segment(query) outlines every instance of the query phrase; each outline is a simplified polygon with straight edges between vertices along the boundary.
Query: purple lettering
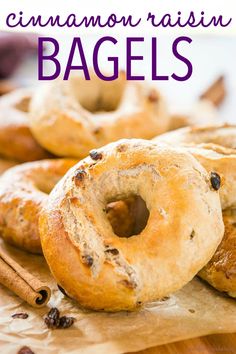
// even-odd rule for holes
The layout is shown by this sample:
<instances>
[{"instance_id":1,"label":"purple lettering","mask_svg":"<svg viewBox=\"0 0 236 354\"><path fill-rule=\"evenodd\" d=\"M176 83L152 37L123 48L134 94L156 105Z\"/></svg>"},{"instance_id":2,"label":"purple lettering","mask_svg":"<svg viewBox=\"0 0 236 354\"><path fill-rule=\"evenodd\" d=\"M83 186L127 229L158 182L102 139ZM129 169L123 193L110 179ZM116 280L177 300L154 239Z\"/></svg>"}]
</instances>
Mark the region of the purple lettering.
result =
<instances>
[{"instance_id":1,"label":"purple lettering","mask_svg":"<svg viewBox=\"0 0 236 354\"><path fill-rule=\"evenodd\" d=\"M181 61L186 64L188 70L185 76L179 76L174 73L170 76L174 79L178 81L184 81L188 80L191 76L193 71L193 68L191 62L186 58L179 54L178 49L177 50L178 45L181 41L185 41L189 43L193 42L192 41L192 39L188 37L184 37L184 36L182 37L178 37L173 43L172 50L175 57Z\"/></svg>"},{"instance_id":2,"label":"purple lettering","mask_svg":"<svg viewBox=\"0 0 236 354\"><path fill-rule=\"evenodd\" d=\"M135 42L143 42L145 38L141 37L129 37L128 36L126 45L127 47L126 65L127 73L127 80L143 80L146 78L143 76L136 76L132 75L132 61L135 60L143 60L143 56L136 56L132 55L132 43Z\"/></svg>"},{"instance_id":3,"label":"purple lettering","mask_svg":"<svg viewBox=\"0 0 236 354\"><path fill-rule=\"evenodd\" d=\"M38 40L38 80L53 80L57 78L60 74L61 67L59 62L56 58L57 55L59 51L59 45L57 41L53 38L49 37L39 37ZM43 70L43 64L45 60L49 60L52 61L55 65L55 70L54 74L46 76L44 75ZM49 55L45 55L43 52L44 48L44 43L46 42L50 42L54 45L54 49L53 53Z\"/></svg>"},{"instance_id":4,"label":"purple lettering","mask_svg":"<svg viewBox=\"0 0 236 354\"><path fill-rule=\"evenodd\" d=\"M116 45L117 41L115 38L107 36L100 39L99 39L94 48L93 57L93 62L94 70L97 76L101 79L106 81L110 81L114 80L118 78L119 70L119 64L118 57L108 57L108 61L109 61L113 62L114 66L113 64L114 69L113 70L113 74L109 76L104 76L101 72L98 63L98 54L100 47L104 42L109 41Z\"/></svg>"},{"instance_id":5,"label":"purple lettering","mask_svg":"<svg viewBox=\"0 0 236 354\"><path fill-rule=\"evenodd\" d=\"M81 40L79 37L74 37L73 40L66 68L63 80L68 80L70 73L71 70L79 69L77 70L83 70L84 74L86 80L90 80L89 72L86 61ZM80 55L81 61L81 65L72 65L73 60L76 47L78 47L78 50Z\"/></svg>"}]
</instances>

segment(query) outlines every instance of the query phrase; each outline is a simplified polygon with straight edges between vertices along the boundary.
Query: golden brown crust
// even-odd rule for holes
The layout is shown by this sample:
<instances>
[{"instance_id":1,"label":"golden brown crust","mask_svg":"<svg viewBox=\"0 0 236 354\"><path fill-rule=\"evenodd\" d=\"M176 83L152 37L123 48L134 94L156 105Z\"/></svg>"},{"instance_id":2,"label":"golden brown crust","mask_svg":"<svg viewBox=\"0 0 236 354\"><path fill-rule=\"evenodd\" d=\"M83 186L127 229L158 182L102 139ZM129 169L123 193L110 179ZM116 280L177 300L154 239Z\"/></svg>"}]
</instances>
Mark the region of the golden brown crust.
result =
<instances>
[{"instance_id":1,"label":"golden brown crust","mask_svg":"<svg viewBox=\"0 0 236 354\"><path fill-rule=\"evenodd\" d=\"M6 241L18 247L33 253L41 253L41 247L38 229L38 217L42 206L47 200L48 194L57 182L76 161L63 159L56 160L45 160L23 164L12 168L5 172L0 178L0 236Z\"/></svg>"},{"instance_id":2,"label":"golden brown crust","mask_svg":"<svg viewBox=\"0 0 236 354\"><path fill-rule=\"evenodd\" d=\"M91 149L99 147L121 138L142 138L149 139L167 130L169 121L164 100L156 90L143 84L125 80L125 73L120 73L119 79L109 82L98 79L96 75L91 75L91 81L85 81L83 77L73 76L67 81L60 80L56 80L43 86L35 93L31 105L31 129L35 137L39 142L43 146L56 155L63 156L86 157Z\"/></svg>"},{"instance_id":3,"label":"golden brown crust","mask_svg":"<svg viewBox=\"0 0 236 354\"><path fill-rule=\"evenodd\" d=\"M236 206L236 138L236 126L227 124L218 126L187 128L181 129L175 132L158 137L154 140L158 142L177 145L180 144L189 152L203 165L208 172L213 171L218 173L221 178L221 187L220 192L221 206L224 212L224 216L225 232L224 237L216 252L208 264L199 273L200 277L208 282L218 290L226 292L230 295L236 297L236 232L235 228L236 222L235 214L233 210Z\"/></svg>"},{"instance_id":4,"label":"golden brown crust","mask_svg":"<svg viewBox=\"0 0 236 354\"><path fill-rule=\"evenodd\" d=\"M211 143L215 144L220 145L227 148L236 149L236 125L227 124L223 123L225 124L198 126L181 128L174 131L163 134L153 139L161 143L169 144L174 146L179 145L194 145L204 143Z\"/></svg>"},{"instance_id":5,"label":"golden brown crust","mask_svg":"<svg viewBox=\"0 0 236 354\"><path fill-rule=\"evenodd\" d=\"M50 154L39 145L33 137L29 128L28 115L28 106L32 93L32 89L18 89L8 94L7 94L0 98L0 154L5 158L16 160L22 162L42 159L50 157Z\"/></svg>"},{"instance_id":6,"label":"golden brown crust","mask_svg":"<svg viewBox=\"0 0 236 354\"><path fill-rule=\"evenodd\" d=\"M227 208L236 208L236 197L235 199L236 191L236 150L222 147L222 146L214 144L211 143L207 144L200 144L193 147L188 146L186 147L187 151L191 153L203 166L209 173L216 172L220 176L221 180L220 197L222 210L225 210Z\"/></svg>"},{"instance_id":7,"label":"golden brown crust","mask_svg":"<svg viewBox=\"0 0 236 354\"><path fill-rule=\"evenodd\" d=\"M224 219L225 231L223 239L209 263L199 272L199 276L210 284L217 289L221 291L226 292L231 296L236 297L236 213L231 215L224 215Z\"/></svg>"},{"instance_id":8,"label":"golden brown crust","mask_svg":"<svg viewBox=\"0 0 236 354\"><path fill-rule=\"evenodd\" d=\"M99 149L73 167L52 191L40 217L40 233L44 255L57 281L69 295L78 300L81 305L94 309L113 311L135 308L144 302L160 298L180 288L190 280L213 255L223 235L223 225L218 191L212 189L208 174L192 156L181 149L161 148L152 142L134 139L132 140L122 140ZM150 214L147 225L139 235L128 237L118 237L113 231L106 214L106 205L113 201L125 199L133 195L139 196L145 201Z\"/></svg>"}]
</instances>

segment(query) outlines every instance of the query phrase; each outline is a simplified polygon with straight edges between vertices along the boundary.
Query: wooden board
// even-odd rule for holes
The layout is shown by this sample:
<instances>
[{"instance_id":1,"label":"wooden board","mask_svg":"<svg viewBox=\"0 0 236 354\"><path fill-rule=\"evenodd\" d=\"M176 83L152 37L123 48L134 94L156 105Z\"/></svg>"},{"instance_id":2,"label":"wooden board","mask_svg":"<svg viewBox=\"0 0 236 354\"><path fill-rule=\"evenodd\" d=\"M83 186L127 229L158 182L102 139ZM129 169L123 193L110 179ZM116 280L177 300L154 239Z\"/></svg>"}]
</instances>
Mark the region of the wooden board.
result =
<instances>
[{"instance_id":1,"label":"wooden board","mask_svg":"<svg viewBox=\"0 0 236 354\"><path fill-rule=\"evenodd\" d=\"M136 353L137 354L231 354L236 353L236 333L232 334L225 334L213 335L197 338L187 340L170 344L160 346L147 349Z\"/></svg>"}]
</instances>

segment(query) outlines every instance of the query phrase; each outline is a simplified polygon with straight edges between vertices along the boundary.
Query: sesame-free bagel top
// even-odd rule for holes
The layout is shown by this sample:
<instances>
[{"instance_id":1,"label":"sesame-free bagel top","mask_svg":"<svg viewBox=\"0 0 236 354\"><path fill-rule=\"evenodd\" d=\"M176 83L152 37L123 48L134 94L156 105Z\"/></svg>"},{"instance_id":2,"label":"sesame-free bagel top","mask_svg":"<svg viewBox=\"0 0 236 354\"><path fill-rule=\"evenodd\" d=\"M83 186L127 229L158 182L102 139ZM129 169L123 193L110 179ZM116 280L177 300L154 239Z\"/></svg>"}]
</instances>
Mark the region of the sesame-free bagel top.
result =
<instances>
[{"instance_id":1,"label":"sesame-free bagel top","mask_svg":"<svg viewBox=\"0 0 236 354\"><path fill-rule=\"evenodd\" d=\"M233 125L224 123L222 124L210 125L200 126L186 127L171 131L161 135L156 138L157 142L169 144L173 146L188 145L194 145L204 143L211 143L215 144L220 145L227 148L236 149L236 125Z\"/></svg>"},{"instance_id":2,"label":"sesame-free bagel top","mask_svg":"<svg viewBox=\"0 0 236 354\"><path fill-rule=\"evenodd\" d=\"M22 162L43 159L51 156L50 154L40 146L34 138L29 128L28 109L29 104L32 95L33 89L29 88L14 89L11 93L5 95L0 98L0 155L5 158Z\"/></svg>"},{"instance_id":3,"label":"sesame-free bagel top","mask_svg":"<svg viewBox=\"0 0 236 354\"><path fill-rule=\"evenodd\" d=\"M50 194L48 200L42 211L39 222L41 241L44 254L51 270L57 281L71 297L76 298L81 305L92 309L113 311L134 309L145 302L166 296L186 284L211 258L222 238L224 229L218 192L212 186L209 175L194 157L181 149L161 147L150 141L132 139L130 140L121 140L91 152L90 156L73 167L56 186ZM149 214L146 226L139 234L128 237L119 237L114 233L106 214L106 205L114 201L133 196L139 196L145 201Z\"/></svg>"},{"instance_id":4,"label":"sesame-free bagel top","mask_svg":"<svg viewBox=\"0 0 236 354\"><path fill-rule=\"evenodd\" d=\"M6 241L24 250L34 253L41 253L41 245L38 228L38 218L43 204L47 202L48 193L58 181L76 161L67 159L51 159L49 160L43 160L25 163L8 169L0 178L0 236Z\"/></svg>"},{"instance_id":5,"label":"sesame-free bagel top","mask_svg":"<svg viewBox=\"0 0 236 354\"><path fill-rule=\"evenodd\" d=\"M120 71L118 80L110 81L104 81L98 78L95 74L91 74L91 80L87 81L81 76L71 76L67 82L60 79L45 83L37 89L31 103L31 129L35 137L42 146L58 156L71 156L80 158L87 156L90 150L122 138L151 138L166 131L169 123L169 117L166 111L166 105L162 97L157 90L142 82L127 81L124 73Z\"/></svg>"},{"instance_id":6,"label":"sesame-free bagel top","mask_svg":"<svg viewBox=\"0 0 236 354\"><path fill-rule=\"evenodd\" d=\"M233 270L236 260L235 246L236 242L235 222L236 194L236 126L225 124L220 125L180 129L157 137L153 140L159 143L176 146L180 146L193 155L204 167L211 174L212 182L216 189L221 186L219 190L220 194L221 206L224 216L225 232L222 241L218 247L216 252L208 264L200 271L199 275L217 289L226 292L230 295L236 297L236 282L233 274Z\"/></svg>"}]
</instances>

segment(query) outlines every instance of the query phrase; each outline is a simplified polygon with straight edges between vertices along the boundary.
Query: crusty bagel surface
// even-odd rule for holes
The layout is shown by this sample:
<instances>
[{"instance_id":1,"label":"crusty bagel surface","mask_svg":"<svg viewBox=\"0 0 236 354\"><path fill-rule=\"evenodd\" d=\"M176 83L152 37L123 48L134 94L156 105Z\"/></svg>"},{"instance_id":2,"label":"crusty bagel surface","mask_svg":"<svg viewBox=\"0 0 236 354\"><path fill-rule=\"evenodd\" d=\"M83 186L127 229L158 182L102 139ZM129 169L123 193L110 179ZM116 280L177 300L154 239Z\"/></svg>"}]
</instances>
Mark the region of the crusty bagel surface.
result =
<instances>
[{"instance_id":1,"label":"crusty bagel surface","mask_svg":"<svg viewBox=\"0 0 236 354\"><path fill-rule=\"evenodd\" d=\"M81 305L91 309L113 311L135 309L143 303L166 296L186 284L211 258L222 238L224 229L218 191L212 187L209 174L192 155L181 149L161 147L150 141L132 139L130 140L121 140L91 152L89 157L81 161L69 171L51 192L40 216L40 233L43 251L50 268L57 281L71 297L75 298ZM107 217L107 205L115 201L128 198L132 196L139 196L145 201L149 214L146 226L139 234L128 237L120 237L116 235Z\"/></svg>"},{"instance_id":2,"label":"crusty bagel surface","mask_svg":"<svg viewBox=\"0 0 236 354\"><path fill-rule=\"evenodd\" d=\"M220 145L227 148L236 149L236 125L233 125L224 123L224 124L202 126L186 127L171 131L156 137L157 141L175 146L178 145L192 145L204 143L211 143L215 144Z\"/></svg>"},{"instance_id":3,"label":"crusty bagel surface","mask_svg":"<svg viewBox=\"0 0 236 354\"><path fill-rule=\"evenodd\" d=\"M90 150L104 145L110 142L115 141L121 138L142 138L149 139L166 131L169 123L169 116L166 111L166 105L162 97L157 90L145 84L126 80L125 73L120 72L118 79L113 81L104 81L99 79L95 74L91 74L91 80L87 81L82 76L71 76L67 82L60 79L49 82L39 88L35 93L30 106L31 116L30 122L32 132L41 145L53 153L59 156L71 156L80 158L87 156Z\"/></svg>"},{"instance_id":4,"label":"crusty bagel surface","mask_svg":"<svg viewBox=\"0 0 236 354\"><path fill-rule=\"evenodd\" d=\"M205 280L218 290L228 293L231 297L236 297L236 214L234 209L231 215L226 213L223 218L225 227L225 231L223 239L212 258L208 263L199 273L200 277Z\"/></svg>"},{"instance_id":5,"label":"crusty bagel surface","mask_svg":"<svg viewBox=\"0 0 236 354\"><path fill-rule=\"evenodd\" d=\"M4 173L0 178L0 236L6 241L15 246L33 253L41 253L41 246L38 228L38 218L43 204L47 202L47 198L50 191L58 181L76 161L64 159L51 159L25 163L11 168Z\"/></svg>"},{"instance_id":6,"label":"crusty bagel surface","mask_svg":"<svg viewBox=\"0 0 236 354\"><path fill-rule=\"evenodd\" d=\"M226 292L231 296L236 296L236 283L234 275L236 262L236 256L235 247L236 243L235 220L236 194L236 126L225 124L223 125L189 128L183 128L155 138L154 141L170 145L178 146L178 144L184 148L194 156L204 167L208 172L213 171L220 177L220 185L221 183L220 194L221 206L224 214L225 234L216 252L208 264L200 271L199 276L208 282L218 290Z\"/></svg>"},{"instance_id":7,"label":"crusty bagel surface","mask_svg":"<svg viewBox=\"0 0 236 354\"><path fill-rule=\"evenodd\" d=\"M5 158L19 161L20 162L30 161L44 159L50 156L50 154L40 146L34 138L29 128L28 111L33 90L29 88L23 88L21 89L17 89L8 94L5 95L0 98L0 155Z\"/></svg>"}]
</instances>

